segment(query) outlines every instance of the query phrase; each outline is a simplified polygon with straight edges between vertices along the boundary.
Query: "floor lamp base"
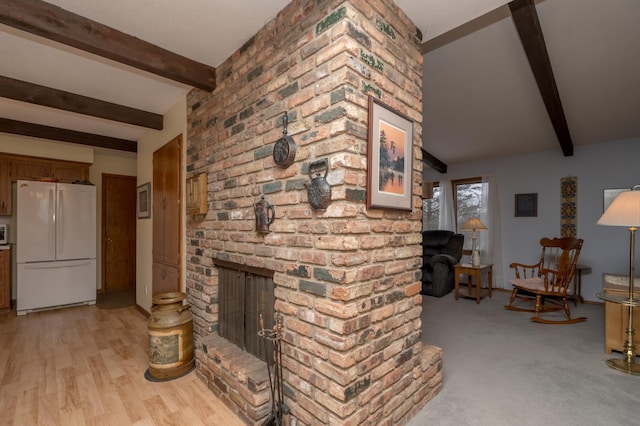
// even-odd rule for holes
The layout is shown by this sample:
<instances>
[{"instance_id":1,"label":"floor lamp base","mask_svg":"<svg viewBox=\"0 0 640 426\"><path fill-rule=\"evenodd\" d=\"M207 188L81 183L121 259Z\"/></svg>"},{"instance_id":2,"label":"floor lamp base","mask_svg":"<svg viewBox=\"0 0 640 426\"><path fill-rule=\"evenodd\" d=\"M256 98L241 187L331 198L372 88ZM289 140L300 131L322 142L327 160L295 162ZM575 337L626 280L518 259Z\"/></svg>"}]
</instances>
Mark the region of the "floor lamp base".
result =
<instances>
[{"instance_id":1,"label":"floor lamp base","mask_svg":"<svg viewBox=\"0 0 640 426\"><path fill-rule=\"evenodd\" d=\"M640 375L640 364L633 362L629 362L625 359L610 359L606 361L607 365L612 368L629 374L636 375Z\"/></svg>"}]
</instances>

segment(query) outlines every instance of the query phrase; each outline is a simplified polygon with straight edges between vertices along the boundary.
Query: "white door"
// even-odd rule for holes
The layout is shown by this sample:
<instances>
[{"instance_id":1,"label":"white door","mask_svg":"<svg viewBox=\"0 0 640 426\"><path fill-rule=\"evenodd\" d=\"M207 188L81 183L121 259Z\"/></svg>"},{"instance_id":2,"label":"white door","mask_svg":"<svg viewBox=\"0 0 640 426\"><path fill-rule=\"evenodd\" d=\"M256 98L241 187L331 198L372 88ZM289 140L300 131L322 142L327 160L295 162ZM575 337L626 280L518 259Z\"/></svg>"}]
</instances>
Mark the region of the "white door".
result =
<instances>
[{"instance_id":1,"label":"white door","mask_svg":"<svg viewBox=\"0 0 640 426\"><path fill-rule=\"evenodd\" d=\"M55 184L47 182L24 181L18 180L16 187L17 195L16 199L17 203L16 219L17 263L50 261L55 260L55 229L54 225L55 199Z\"/></svg>"},{"instance_id":2,"label":"white door","mask_svg":"<svg viewBox=\"0 0 640 426\"><path fill-rule=\"evenodd\" d=\"M94 259L96 255L96 186L72 184L57 184L57 191L56 227L57 239L56 244L57 260L86 259Z\"/></svg>"}]
</instances>

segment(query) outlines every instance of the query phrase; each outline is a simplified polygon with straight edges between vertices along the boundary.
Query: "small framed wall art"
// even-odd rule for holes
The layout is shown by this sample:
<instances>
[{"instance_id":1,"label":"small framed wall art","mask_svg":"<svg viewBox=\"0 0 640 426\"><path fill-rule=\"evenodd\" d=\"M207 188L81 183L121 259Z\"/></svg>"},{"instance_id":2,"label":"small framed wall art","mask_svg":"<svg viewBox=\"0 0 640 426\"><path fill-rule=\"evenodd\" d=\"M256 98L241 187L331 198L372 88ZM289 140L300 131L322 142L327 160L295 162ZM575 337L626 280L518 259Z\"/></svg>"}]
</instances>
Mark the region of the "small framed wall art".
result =
<instances>
[{"instance_id":1,"label":"small framed wall art","mask_svg":"<svg viewBox=\"0 0 640 426\"><path fill-rule=\"evenodd\" d=\"M515 217L537 217L537 193L527 193L525 194L515 194Z\"/></svg>"},{"instance_id":2,"label":"small framed wall art","mask_svg":"<svg viewBox=\"0 0 640 426\"><path fill-rule=\"evenodd\" d=\"M409 118L389 107L376 98L369 96L369 113L367 159L367 208L412 210L413 123Z\"/></svg>"},{"instance_id":3,"label":"small framed wall art","mask_svg":"<svg viewBox=\"0 0 640 426\"><path fill-rule=\"evenodd\" d=\"M136 203L137 215L138 218L151 218L151 183L149 182L137 187L137 199Z\"/></svg>"}]
</instances>

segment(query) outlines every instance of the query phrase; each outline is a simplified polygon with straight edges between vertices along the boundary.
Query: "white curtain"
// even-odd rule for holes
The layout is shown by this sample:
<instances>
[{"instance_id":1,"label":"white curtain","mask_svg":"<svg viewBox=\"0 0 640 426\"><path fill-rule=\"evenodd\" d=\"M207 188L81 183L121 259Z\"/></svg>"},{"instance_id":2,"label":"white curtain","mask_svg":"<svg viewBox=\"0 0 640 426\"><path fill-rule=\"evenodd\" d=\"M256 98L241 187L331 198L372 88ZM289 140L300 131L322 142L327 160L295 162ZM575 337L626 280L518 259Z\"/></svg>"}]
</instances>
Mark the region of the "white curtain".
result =
<instances>
[{"instance_id":1,"label":"white curtain","mask_svg":"<svg viewBox=\"0 0 640 426\"><path fill-rule=\"evenodd\" d=\"M440 206L439 225L439 229L444 230L448 230L456 232L456 219L454 207L452 184L450 180L442 180L439 182L440 194Z\"/></svg>"},{"instance_id":2,"label":"white curtain","mask_svg":"<svg viewBox=\"0 0 640 426\"><path fill-rule=\"evenodd\" d=\"M500 212L498 194L494 175L482 176L482 192L480 220L488 228L487 231L477 231L478 242L482 264L492 263L493 283L493 288L505 288L502 265L501 232L499 212Z\"/></svg>"}]
</instances>

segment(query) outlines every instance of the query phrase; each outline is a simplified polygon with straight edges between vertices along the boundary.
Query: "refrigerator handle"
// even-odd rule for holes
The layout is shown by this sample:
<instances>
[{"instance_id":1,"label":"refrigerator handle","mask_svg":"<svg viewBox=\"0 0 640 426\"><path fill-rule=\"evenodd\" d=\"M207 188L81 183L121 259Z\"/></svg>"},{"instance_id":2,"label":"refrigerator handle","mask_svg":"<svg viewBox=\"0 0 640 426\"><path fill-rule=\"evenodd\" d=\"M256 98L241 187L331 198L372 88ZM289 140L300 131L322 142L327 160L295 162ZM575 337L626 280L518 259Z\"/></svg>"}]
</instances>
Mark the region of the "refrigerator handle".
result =
<instances>
[{"instance_id":1,"label":"refrigerator handle","mask_svg":"<svg viewBox=\"0 0 640 426\"><path fill-rule=\"evenodd\" d=\"M49 226L48 245L49 249L49 253L52 254L55 252L54 241L55 243L55 222L56 218L55 203L55 187L50 189L49 190L49 222L50 220Z\"/></svg>"},{"instance_id":2,"label":"refrigerator handle","mask_svg":"<svg viewBox=\"0 0 640 426\"><path fill-rule=\"evenodd\" d=\"M57 219L56 230L56 245L57 243L56 251L59 255L63 253L63 240L62 236L64 235L64 213L63 215L64 207L64 191L60 188L58 188L57 200L57 204L56 206L57 210L57 214L56 221Z\"/></svg>"}]
</instances>

